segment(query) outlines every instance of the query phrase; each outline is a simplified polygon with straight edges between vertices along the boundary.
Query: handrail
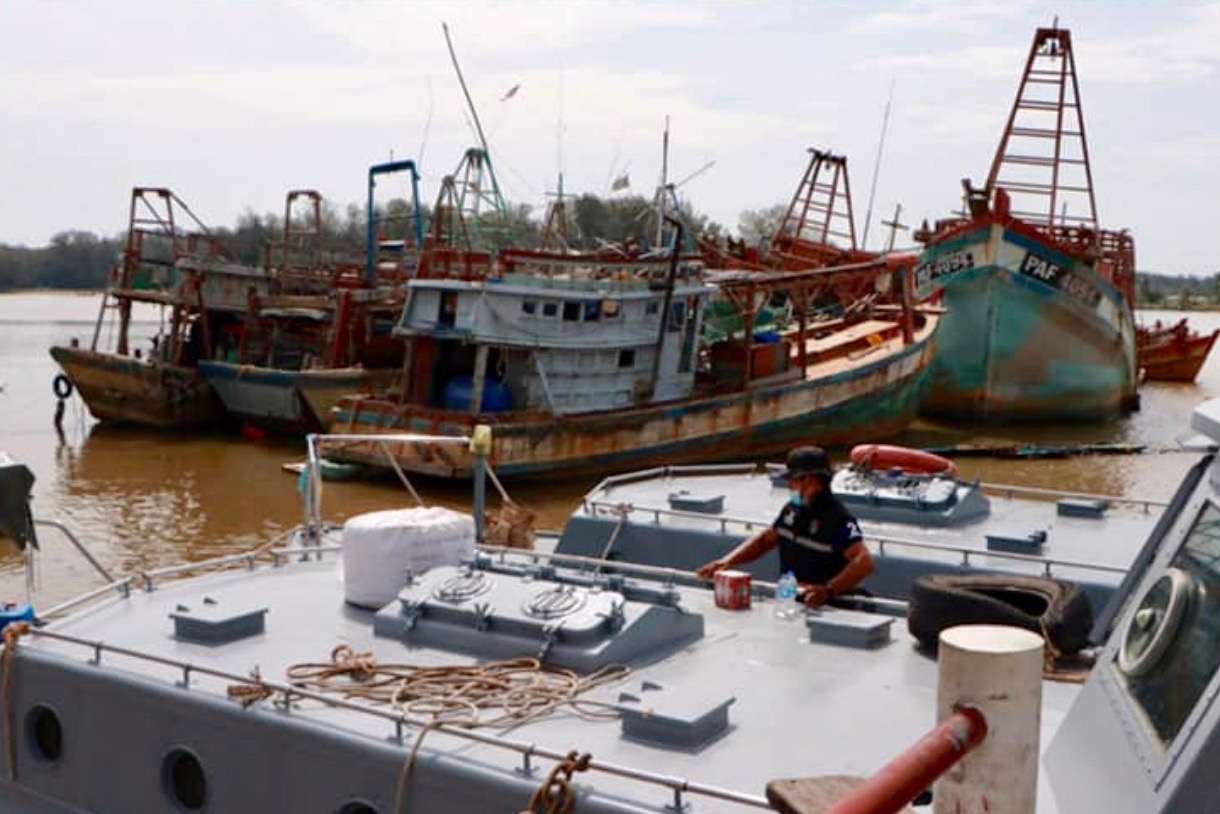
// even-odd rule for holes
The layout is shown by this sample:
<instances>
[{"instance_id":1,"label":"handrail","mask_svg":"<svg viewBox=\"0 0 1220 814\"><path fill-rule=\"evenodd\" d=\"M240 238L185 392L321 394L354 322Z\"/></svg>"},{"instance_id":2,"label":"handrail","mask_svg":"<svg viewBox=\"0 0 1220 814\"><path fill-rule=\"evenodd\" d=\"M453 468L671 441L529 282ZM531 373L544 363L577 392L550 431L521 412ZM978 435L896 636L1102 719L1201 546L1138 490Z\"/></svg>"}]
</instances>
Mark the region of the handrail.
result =
<instances>
[{"instance_id":1,"label":"handrail","mask_svg":"<svg viewBox=\"0 0 1220 814\"><path fill-rule=\"evenodd\" d=\"M865 539L878 543L879 553L884 553L885 545L896 545L961 555L965 565L971 556L984 556L1030 563L1044 566L1049 574L1050 566L1058 566L1117 573L1127 573L1125 568L1096 563L1038 556L958 545L920 541L904 538L884 535L868 534ZM589 503L590 510L608 509L616 513L624 511L651 513L655 516L654 523L658 523L661 515L690 519L719 522L722 534L726 532L726 524L733 523L748 528L767 524L766 520L754 520L733 516L718 515L714 516L701 513L657 507L639 506L632 504L613 504L602 502Z\"/></svg>"},{"instance_id":2,"label":"handrail","mask_svg":"<svg viewBox=\"0 0 1220 814\"><path fill-rule=\"evenodd\" d=\"M37 628L30 628L33 635L93 650L93 663L100 664L103 654L114 654L183 671L180 687L189 689L191 674L199 674L261 689L269 689L283 696L282 711L291 712L291 705L286 702L295 697L318 702L330 707L340 708L390 721L396 726L393 739L400 744L404 743L403 726L435 729L450 735L517 752L523 756L528 770L532 755L562 761L567 755L558 751L497 736L478 733L457 725L436 722L387 709L382 709L283 683L231 672L115 645ZM589 763L589 769L667 788L675 794L675 802L681 803L681 794L692 793L762 809L770 809L770 805L763 797L616 764L594 760Z\"/></svg>"},{"instance_id":3,"label":"handrail","mask_svg":"<svg viewBox=\"0 0 1220 814\"><path fill-rule=\"evenodd\" d=\"M115 583L115 579L101 564L66 525L57 521L34 518L34 524L51 527L59 530L77 549L102 576L109 583Z\"/></svg>"},{"instance_id":4,"label":"handrail","mask_svg":"<svg viewBox=\"0 0 1220 814\"><path fill-rule=\"evenodd\" d=\"M913 799L984 741L988 733L987 722L982 713L973 707L964 707L953 713L930 732L864 782L827 809L824 814L897 814Z\"/></svg>"},{"instance_id":5,"label":"handrail","mask_svg":"<svg viewBox=\"0 0 1220 814\"><path fill-rule=\"evenodd\" d=\"M603 479L583 496L582 503L596 502L595 496L614 486L644 481L658 477L670 477L675 475L754 474L769 474L783 470L783 464L763 463L759 464L741 463L735 464L669 465L609 476ZM1037 495L1047 497L1088 499L1140 506L1146 511L1152 507L1166 508L1169 504L1168 500L1082 492L1000 483L958 481L964 485L971 486L992 493L998 493L1009 498L1019 494Z\"/></svg>"},{"instance_id":6,"label":"handrail","mask_svg":"<svg viewBox=\"0 0 1220 814\"><path fill-rule=\"evenodd\" d=\"M108 592L117 590L124 597L128 596L132 588L133 577L125 577L125 578L111 582L93 590L72 598L38 614L39 620L46 620L66 611L87 603Z\"/></svg>"}]
</instances>

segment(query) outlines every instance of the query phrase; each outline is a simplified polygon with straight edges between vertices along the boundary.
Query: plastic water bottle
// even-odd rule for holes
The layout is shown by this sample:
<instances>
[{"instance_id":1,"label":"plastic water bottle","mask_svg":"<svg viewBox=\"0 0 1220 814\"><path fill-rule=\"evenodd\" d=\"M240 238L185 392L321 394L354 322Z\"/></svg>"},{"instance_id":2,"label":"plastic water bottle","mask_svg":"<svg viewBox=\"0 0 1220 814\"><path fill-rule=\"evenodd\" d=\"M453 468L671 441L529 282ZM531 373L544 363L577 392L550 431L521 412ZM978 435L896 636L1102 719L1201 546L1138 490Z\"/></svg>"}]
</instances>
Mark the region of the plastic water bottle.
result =
<instances>
[{"instance_id":1,"label":"plastic water bottle","mask_svg":"<svg viewBox=\"0 0 1220 814\"><path fill-rule=\"evenodd\" d=\"M797 606L798 582L793 572L787 571L781 576L776 585L775 597L776 601L775 616L780 619L789 620L796 618L799 610Z\"/></svg>"}]
</instances>

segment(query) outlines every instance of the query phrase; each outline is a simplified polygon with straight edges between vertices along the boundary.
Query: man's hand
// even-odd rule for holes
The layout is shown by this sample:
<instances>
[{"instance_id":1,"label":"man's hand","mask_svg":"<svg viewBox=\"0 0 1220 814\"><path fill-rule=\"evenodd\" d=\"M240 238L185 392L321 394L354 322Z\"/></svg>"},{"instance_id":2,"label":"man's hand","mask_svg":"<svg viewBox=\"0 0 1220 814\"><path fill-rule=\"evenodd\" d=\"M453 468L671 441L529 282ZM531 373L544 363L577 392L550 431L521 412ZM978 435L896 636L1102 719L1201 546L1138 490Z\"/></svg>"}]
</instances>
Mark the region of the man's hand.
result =
<instances>
[{"instance_id":1,"label":"man's hand","mask_svg":"<svg viewBox=\"0 0 1220 814\"><path fill-rule=\"evenodd\" d=\"M718 558L698 568L695 573L701 578L710 580L714 577L716 573L729 567L729 564L722 558Z\"/></svg>"},{"instance_id":2,"label":"man's hand","mask_svg":"<svg viewBox=\"0 0 1220 814\"><path fill-rule=\"evenodd\" d=\"M798 599L801 603L810 608L817 608L821 606L831 597L829 589L822 585L812 584L801 586L798 592Z\"/></svg>"}]
</instances>

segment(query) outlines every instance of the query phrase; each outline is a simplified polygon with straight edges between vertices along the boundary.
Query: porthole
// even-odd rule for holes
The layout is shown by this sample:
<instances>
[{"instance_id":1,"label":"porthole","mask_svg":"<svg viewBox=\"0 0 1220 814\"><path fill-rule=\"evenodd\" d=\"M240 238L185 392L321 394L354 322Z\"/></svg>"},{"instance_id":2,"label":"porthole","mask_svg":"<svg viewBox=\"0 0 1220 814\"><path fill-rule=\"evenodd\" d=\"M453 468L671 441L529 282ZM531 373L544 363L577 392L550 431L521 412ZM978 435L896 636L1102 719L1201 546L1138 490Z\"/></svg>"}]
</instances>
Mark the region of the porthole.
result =
<instances>
[{"instance_id":1,"label":"porthole","mask_svg":"<svg viewBox=\"0 0 1220 814\"><path fill-rule=\"evenodd\" d=\"M346 803L338 810L337 814L378 814L377 809L367 802L357 800Z\"/></svg>"},{"instance_id":2,"label":"porthole","mask_svg":"<svg viewBox=\"0 0 1220 814\"><path fill-rule=\"evenodd\" d=\"M184 811L202 811L207 801L207 779L199 759L191 752L181 747L171 751L162 762L162 778L166 794Z\"/></svg>"},{"instance_id":3,"label":"porthole","mask_svg":"<svg viewBox=\"0 0 1220 814\"><path fill-rule=\"evenodd\" d=\"M49 706L37 705L26 714L26 729L28 741L31 749L36 756L47 762L55 762L61 757L63 746L63 729L58 715Z\"/></svg>"}]
</instances>

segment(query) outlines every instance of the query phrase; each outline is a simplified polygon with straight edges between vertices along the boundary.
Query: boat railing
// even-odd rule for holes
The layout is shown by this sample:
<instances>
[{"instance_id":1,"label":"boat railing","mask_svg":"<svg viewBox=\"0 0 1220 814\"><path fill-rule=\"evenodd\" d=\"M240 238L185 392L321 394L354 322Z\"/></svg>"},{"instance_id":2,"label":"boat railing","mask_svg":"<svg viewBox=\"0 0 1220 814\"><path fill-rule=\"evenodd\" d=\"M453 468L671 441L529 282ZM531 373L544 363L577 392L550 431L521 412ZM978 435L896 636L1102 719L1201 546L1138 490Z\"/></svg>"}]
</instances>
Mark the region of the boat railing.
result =
<instances>
[{"instance_id":1,"label":"boat railing","mask_svg":"<svg viewBox=\"0 0 1220 814\"><path fill-rule=\"evenodd\" d=\"M931 551L960 557L962 566L969 566L972 558L982 557L1027 563L1041 567L1046 576L1052 576L1053 567L1070 568L1120 574L1126 573L1126 569L1104 564L979 548L953 544L921 541L888 535L867 534L865 539L876 544L878 555L885 555L887 547L899 546ZM634 513L651 514L653 525L659 525L662 517L667 517L716 523L721 534L727 534L730 525L740 527L746 532L767 525L769 521L722 515L713 516L699 512L612 502L588 501L585 507L594 517L603 512L616 517L629 516ZM615 567L621 562L616 560Z\"/></svg>"},{"instance_id":2,"label":"boat railing","mask_svg":"<svg viewBox=\"0 0 1220 814\"><path fill-rule=\"evenodd\" d=\"M609 476L603 479L586 494L582 501L586 508L596 502L595 496L606 492L613 487L660 478L668 479L677 476L699 476L744 474L773 475L783 471L783 464L728 463L730 464L672 465ZM1019 495L1039 497L1050 500L1067 498L1102 501L1111 504L1131 505L1141 508L1147 514L1153 508L1166 508L1170 503L1166 500L1072 491L1058 489L976 481L965 483L990 494L1012 499Z\"/></svg>"},{"instance_id":3,"label":"boat railing","mask_svg":"<svg viewBox=\"0 0 1220 814\"><path fill-rule=\"evenodd\" d=\"M105 656L120 656L181 671L178 686L189 691L193 676L204 676L255 689L273 696L276 709L285 715L294 712L293 701L308 700L327 706L381 719L394 726L389 739L401 746L406 746L406 728L439 731L452 736L515 752L521 756L522 764L518 771L530 777L536 770L532 762L535 758L562 761L566 754L537 744L513 740L497 735L481 733L458 724L440 723L390 708L381 708L252 675L235 673L179 659L170 658L139 650L35 627L30 629L31 635L63 644L84 648L92 652L91 663L99 666ZM588 769L663 788L673 794L669 810L684 811L688 806L684 795L697 795L759 809L772 810L765 797L600 760L591 760Z\"/></svg>"}]
</instances>

